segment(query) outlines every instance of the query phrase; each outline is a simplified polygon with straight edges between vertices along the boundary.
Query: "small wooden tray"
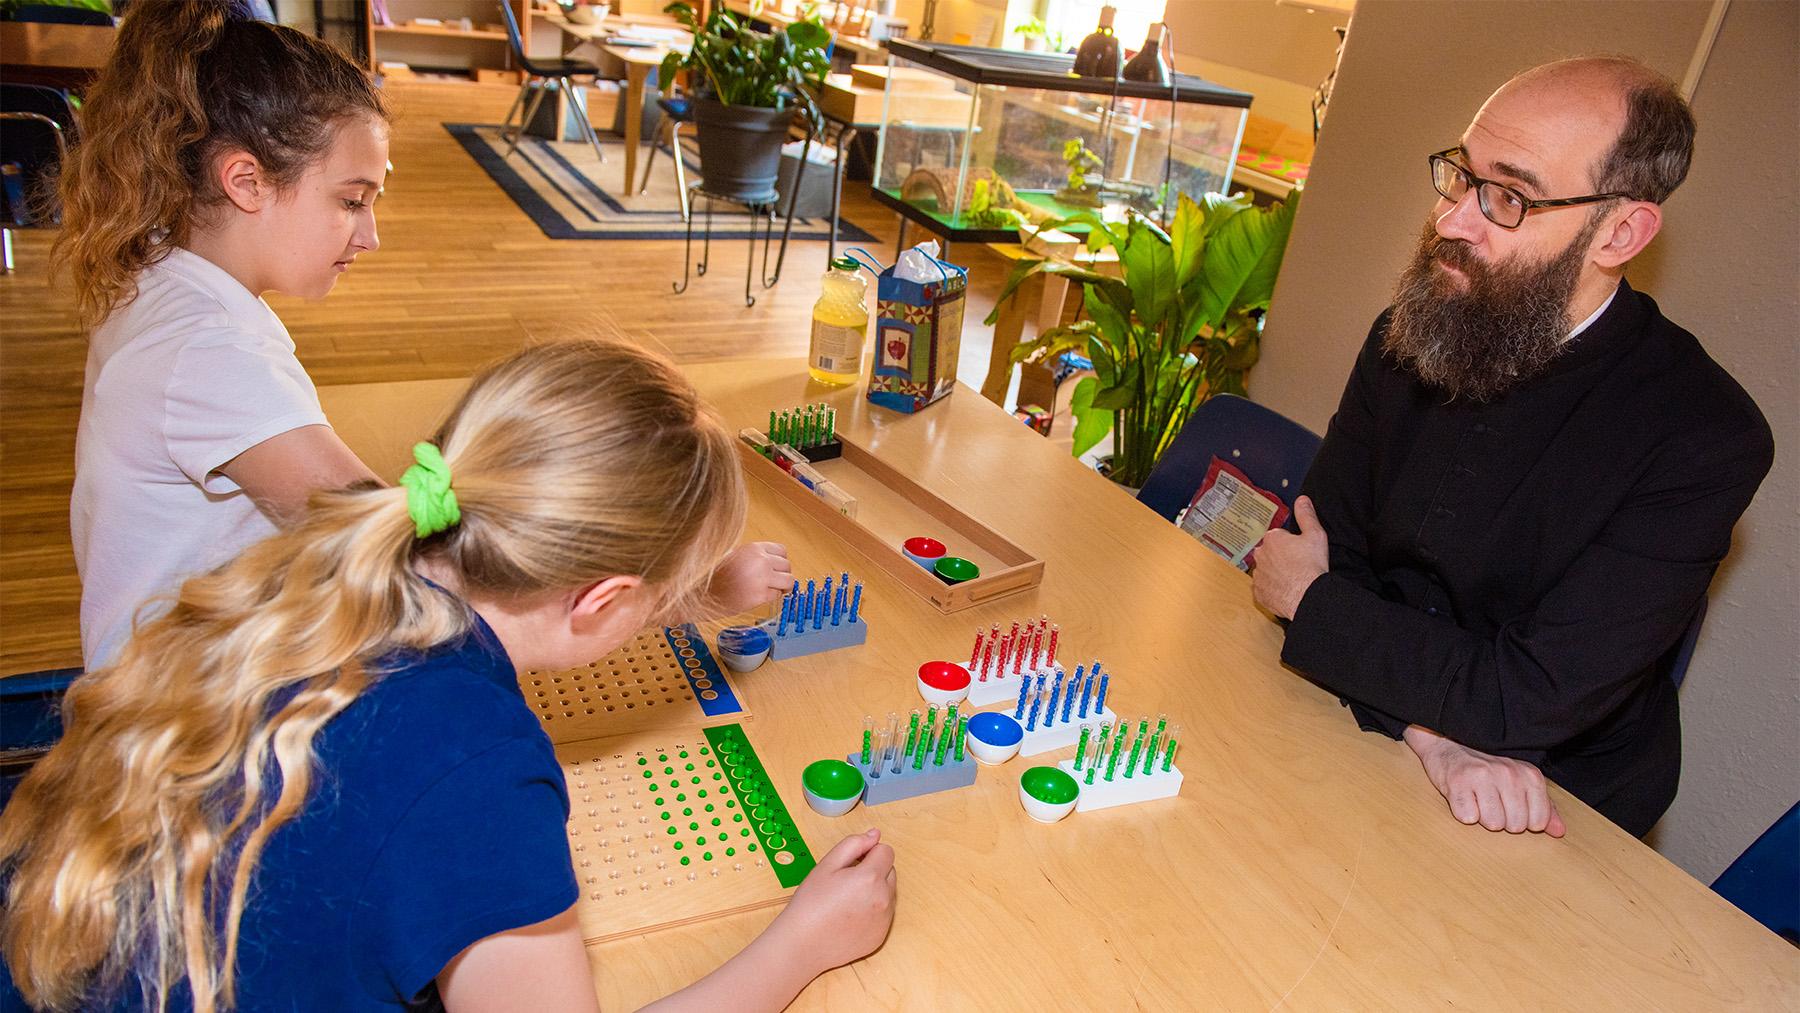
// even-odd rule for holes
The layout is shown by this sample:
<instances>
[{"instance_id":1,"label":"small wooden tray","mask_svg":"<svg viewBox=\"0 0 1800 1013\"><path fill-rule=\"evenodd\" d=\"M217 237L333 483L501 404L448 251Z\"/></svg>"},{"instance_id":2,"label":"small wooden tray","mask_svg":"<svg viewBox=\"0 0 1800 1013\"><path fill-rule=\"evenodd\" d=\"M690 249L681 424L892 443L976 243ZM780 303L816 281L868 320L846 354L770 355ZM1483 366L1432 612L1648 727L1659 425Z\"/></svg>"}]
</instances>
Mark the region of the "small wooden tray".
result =
<instances>
[{"instance_id":1,"label":"small wooden tray","mask_svg":"<svg viewBox=\"0 0 1800 1013\"><path fill-rule=\"evenodd\" d=\"M1003 596L1035 587L1043 581L1044 563L840 433L842 457L812 464L822 475L857 500L857 518L844 517L774 463L740 440L746 474L765 484L801 512L831 530L913 592L947 614L990 602ZM930 536L947 545L950 555L971 559L980 568L981 576L956 585L947 584L903 554L900 544L913 536Z\"/></svg>"}]
</instances>

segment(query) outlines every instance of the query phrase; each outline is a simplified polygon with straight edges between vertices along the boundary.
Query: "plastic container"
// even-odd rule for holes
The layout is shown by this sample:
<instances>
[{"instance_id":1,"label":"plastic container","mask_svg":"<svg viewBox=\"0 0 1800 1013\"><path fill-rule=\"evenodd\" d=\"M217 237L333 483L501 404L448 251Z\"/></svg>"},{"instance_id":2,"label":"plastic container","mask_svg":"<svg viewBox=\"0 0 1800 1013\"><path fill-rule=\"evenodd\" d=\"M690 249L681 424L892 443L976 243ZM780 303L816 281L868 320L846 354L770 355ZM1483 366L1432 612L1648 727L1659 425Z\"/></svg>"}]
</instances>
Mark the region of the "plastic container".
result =
<instances>
[{"instance_id":1,"label":"plastic container","mask_svg":"<svg viewBox=\"0 0 1800 1013\"><path fill-rule=\"evenodd\" d=\"M721 630L716 640L717 654L726 666L737 672L749 672L759 667L769 656L774 640L766 630L755 626L733 626Z\"/></svg>"},{"instance_id":2,"label":"plastic container","mask_svg":"<svg viewBox=\"0 0 1800 1013\"><path fill-rule=\"evenodd\" d=\"M803 793L810 807L823 816L832 817L842 816L855 808L862 797L865 786L864 774L854 766L842 760L828 758L815 761L804 768L802 778Z\"/></svg>"},{"instance_id":3,"label":"plastic container","mask_svg":"<svg viewBox=\"0 0 1800 1013\"><path fill-rule=\"evenodd\" d=\"M944 556L936 561L933 568L934 574L947 585L954 585L980 577L980 569L975 563L964 558L951 556Z\"/></svg>"},{"instance_id":4,"label":"plastic container","mask_svg":"<svg viewBox=\"0 0 1800 1013\"><path fill-rule=\"evenodd\" d=\"M932 661L921 665L918 671L918 688L921 695L928 703L942 707L961 702L968 697L971 680L968 671L961 665L944 661Z\"/></svg>"},{"instance_id":5,"label":"plastic container","mask_svg":"<svg viewBox=\"0 0 1800 1013\"><path fill-rule=\"evenodd\" d=\"M1009 715L998 712L980 712L970 716L967 731L966 748L979 762L988 765L1001 765L1017 755L1024 740L1024 733L1021 724Z\"/></svg>"},{"instance_id":6,"label":"plastic container","mask_svg":"<svg viewBox=\"0 0 1800 1013\"><path fill-rule=\"evenodd\" d=\"M866 299L868 286L855 259L847 256L832 260L830 270L823 276L821 294L813 309L811 337L808 362L810 378L818 382L840 386L856 383L860 378L863 351L871 313Z\"/></svg>"},{"instance_id":7,"label":"plastic container","mask_svg":"<svg viewBox=\"0 0 1800 1013\"><path fill-rule=\"evenodd\" d=\"M1080 785L1070 774L1057 767L1037 766L1028 769L1021 775L1019 795L1021 805L1032 819L1041 823L1054 823L1065 817L1075 809L1080 795Z\"/></svg>"},{"instance_id":8,"label":"plastic container","mask_svg":"<svg viewBox=\"0 0 1800 1013\"><path fill-rule=\"evenodd\" d=\"M916 536L905 540L902 544L902 552L911 560L929 571L933 571L936 563L947 555L947 548L941 541L925 536Z\"/></svg>"}]
</instances>

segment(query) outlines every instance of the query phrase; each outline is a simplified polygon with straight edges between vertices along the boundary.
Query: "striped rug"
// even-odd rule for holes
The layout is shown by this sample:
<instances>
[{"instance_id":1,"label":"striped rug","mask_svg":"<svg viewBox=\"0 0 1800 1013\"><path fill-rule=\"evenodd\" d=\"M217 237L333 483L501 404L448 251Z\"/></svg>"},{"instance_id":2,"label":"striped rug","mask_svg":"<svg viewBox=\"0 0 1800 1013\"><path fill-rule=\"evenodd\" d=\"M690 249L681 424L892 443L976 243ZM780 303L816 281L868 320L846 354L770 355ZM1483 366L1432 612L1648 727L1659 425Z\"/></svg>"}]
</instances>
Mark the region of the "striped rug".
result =
<instances>
[{"instance_id":1,"label":"striped rug","mask_svg":"<svg viewBox=\"0 0 1800 1013\"><path fill-rule=\"evenodd\" d=\"M547 237L555 239L681 239L687 234L681 218L674 173L666 151L659 151L644 194L622 194L624 145L618 138L601 135L606 164L601 165L586 140L558 142L527 136L511 157L503 158L506 147L495 124L443 123L444 127ZM713 204L713 239L741 239L749 237L749 217L741 206L716 200ZM828 221L796 218L791 238L798 240L827 240ZM839 227L839 242L871 242L875 237L846 220ZM698 161L690 147L683 155L689 184L700 181ZM639 168L641 172L649 152L648 144L640 152ZM809 165L808 175L826 170ZM683 141L692 144L691 132Z\"/></svg>"}]
</instances>

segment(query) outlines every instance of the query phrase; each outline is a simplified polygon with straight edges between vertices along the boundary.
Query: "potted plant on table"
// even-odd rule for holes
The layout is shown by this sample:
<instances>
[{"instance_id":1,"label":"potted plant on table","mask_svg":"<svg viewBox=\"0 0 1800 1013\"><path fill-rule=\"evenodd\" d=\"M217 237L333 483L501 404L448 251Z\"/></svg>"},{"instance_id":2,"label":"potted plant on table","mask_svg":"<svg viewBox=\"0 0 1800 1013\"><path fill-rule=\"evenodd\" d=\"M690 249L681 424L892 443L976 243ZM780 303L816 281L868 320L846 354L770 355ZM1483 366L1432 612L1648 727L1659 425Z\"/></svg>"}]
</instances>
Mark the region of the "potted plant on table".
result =
<instances>
[{"instance_id":1,"label":"potted plant on table","mask_svg":"<svg viewBox=\"0 0 1800 1013\"><path fill-rule=\"evenodd\" d=\"M703 25L693 5L680 0L665 7L694 37L688 52L670 52L661 65L658 79L666 88L679 70L690 70L692 102L706 191L722 197L750 200L773 198L782 150L796 107L817 122L818 112L808 88L819 88L830 65L826 50L832 38L815 13L767 35L759 32L717 3Z\"/></svg>"},{"instance_id":2,"label":"potted plant on table","mask_svg":"<svg viewBox=\"0 0 1800 1013\"><path fill-rule=\"evenodd\" d=\"M1083 212L1042 225L1041 230L1085 226L1089 251L1114 250L1118 256L1119 277L1059 260L1020 260L995 303L1003 303L1025 279L1040 272L1063 276L1082 283L1085 316L1069 326L1052 328L1012 349L1012 362L1047 361L1072 350L1092 360L1096 375L1079 380L1073 395L1075 456L1088 452L1110 431L1116 436L1109 477L1123 486L1141 487L1163 451L1178 434L1195 407L1216 392L1244 394L1244 376L1258 359L1262 312L1269 304L1298 201L1298 191L1282 203L1257 209L1246 195L1204 194L1198 202L1182 194L1169 232L1133 212L1121 223L1107 223L1097 213ZM994 325L998 308L985 322Z\"/></svg>"}]
</instances>

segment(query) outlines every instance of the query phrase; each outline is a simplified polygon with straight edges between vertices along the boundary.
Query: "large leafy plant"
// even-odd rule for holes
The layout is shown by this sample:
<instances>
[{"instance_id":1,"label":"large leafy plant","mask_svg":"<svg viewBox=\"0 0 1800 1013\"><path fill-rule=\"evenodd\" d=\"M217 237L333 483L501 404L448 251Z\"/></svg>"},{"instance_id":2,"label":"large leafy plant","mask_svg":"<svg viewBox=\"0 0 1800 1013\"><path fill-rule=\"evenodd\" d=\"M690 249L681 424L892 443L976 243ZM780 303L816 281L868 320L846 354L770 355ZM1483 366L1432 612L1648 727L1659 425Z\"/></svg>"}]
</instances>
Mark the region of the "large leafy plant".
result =
<instances>
[{"instance_id":1,"label":"large leafy plant","mask_svg":"<svg viewBox=\"0 0 1800 1013\"><path fill-rule=\"evenodd\" d=\"M1088 250L1117 252L1119 277L1060 260L1021 260L1002 289L1001 302L1027 278L1039 272L1064 276L1083 284L1084 318L1066 327L1054 327L1012 349L1012 362L1043 361L1073 350L1093 361L1096 376L1082 379L1074 390L1074 454L1085 454L1111 430L1115 435L1111 477L1125 486L1140 486L1198 404L1217 392L1243 394L1245 375L1258 359L1261 312L1268 307L1297 205L1298 192L1283 203L1257 209L1247 196L1203 195L1198 202L1183 194L1168 232L1133 212L1124 223L1109 223L1086 211L1043 225L1041 229L1086 227ZM985 322L994 324L998 309Z\"/></svg>"},{"instance_id":2,"label":"large leafy plant","mask_svg":"<svg viewBox=\"0 0 1800 1013\"><path fill-rule=\"evenodd\" d=\"M808 88L817 89L831 66L826 52L832 38L815 13L768 35L751 29L749 20L732 14L718 2L703 25L692 4L678 0L664 9L695 37L688 53L670 52L661 65L658 81L671 82L678 70L691 70L696 92L726 105L779 109L798 103L816 122L819 112Z\"/></svg>"}]
</instances>

